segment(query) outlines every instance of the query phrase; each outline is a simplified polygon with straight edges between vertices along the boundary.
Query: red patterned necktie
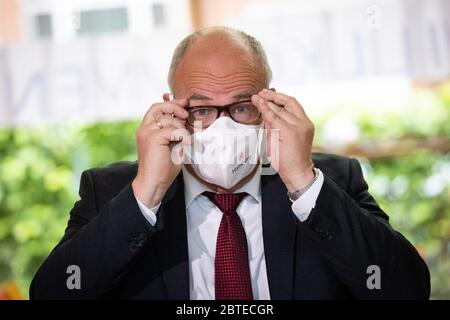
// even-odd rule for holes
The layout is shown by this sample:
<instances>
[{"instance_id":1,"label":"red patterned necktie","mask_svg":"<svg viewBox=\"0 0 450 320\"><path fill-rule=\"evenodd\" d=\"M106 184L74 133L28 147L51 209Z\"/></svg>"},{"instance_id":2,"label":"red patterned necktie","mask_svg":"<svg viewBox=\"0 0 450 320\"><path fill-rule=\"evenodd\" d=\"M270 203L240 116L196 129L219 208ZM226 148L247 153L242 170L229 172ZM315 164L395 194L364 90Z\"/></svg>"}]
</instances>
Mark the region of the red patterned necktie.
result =
<instances>
[{"instance_id":1,"label":"red patterned necktie","mask_svg":"<svg viewBox=\"0 0 450 320\"><path fill-rule=\"evenodd\" d=\"M204 192L203 195L207 196L223 213L222 219L220 225L217 238L215 262L215 296L216 300L253 300L251 282L248 259L248 253L247 242L245 232L240 219L236 212L236 210L241 200L247 195L246 193L218 194L210 192Z\"/></svg>"}]
</instances>

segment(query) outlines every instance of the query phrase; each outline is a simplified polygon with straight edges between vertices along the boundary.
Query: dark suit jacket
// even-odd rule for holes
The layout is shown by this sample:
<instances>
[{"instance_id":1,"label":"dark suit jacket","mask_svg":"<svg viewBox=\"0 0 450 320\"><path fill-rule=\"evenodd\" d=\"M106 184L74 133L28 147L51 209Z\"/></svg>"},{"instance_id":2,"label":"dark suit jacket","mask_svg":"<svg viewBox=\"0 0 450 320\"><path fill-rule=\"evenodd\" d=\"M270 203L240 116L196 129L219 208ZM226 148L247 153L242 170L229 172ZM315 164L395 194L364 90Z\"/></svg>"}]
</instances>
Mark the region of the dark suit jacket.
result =
<instances>
[{"instance_id":1,"label":"dark suit jacket","mask_svg":"<svg viewBox=\"0 0 450 320\"><path fill-rule=\"evenodd\" d=\"M316 204L307 221L302 223L294 215L283 183L278 175L262 176L262 209L263 239L270 295L274 299L428 299L430 294L429 273L426 265L412 245L388 224L388 218L368 192L359 164L356 160L332 155L313 154L315 166L324 172L325 180ZM180 173L168 190L159 209L157 224L153 228L142 215L132 192L131 183L137 172L137 164L122 162L103 168L88 170L82 174L80 188L80 199L72 209L65 235L37 272L30 287L30 298L35 299L89 299L108 298L131 299L189 299L189 275L186 221L183 180ZM79 265L81 272L81 289L68 290L66 283L68 277L67 268L71 265ZM373 272L366 273L369 265L379 265L381 278L381 289L369 289L366 282Z\"/></svg>"}]
</instances>

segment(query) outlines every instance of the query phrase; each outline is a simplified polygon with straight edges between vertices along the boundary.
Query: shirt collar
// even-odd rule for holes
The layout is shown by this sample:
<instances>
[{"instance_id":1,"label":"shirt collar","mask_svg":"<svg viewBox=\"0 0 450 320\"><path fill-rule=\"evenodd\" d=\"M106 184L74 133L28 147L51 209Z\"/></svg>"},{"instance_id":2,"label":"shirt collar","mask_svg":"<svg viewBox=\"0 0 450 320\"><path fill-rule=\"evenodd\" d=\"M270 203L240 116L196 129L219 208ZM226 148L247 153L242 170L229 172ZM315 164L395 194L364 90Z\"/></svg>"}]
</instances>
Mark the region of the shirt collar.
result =
<instances>
[{"instance_id":1,"label":"shirt collar","mask_svg":"<svg viewBox=\"0 0 450 320\"><path fill-rule=\"evenodd\" d=\"M197 197L205 191L209 191L214 192L213 190L200 182L193 176L183 167L182 171L184 183L185 199L186 210ZM256 201L261 202L261 165L252 178L245 184L242 187L235 191L236 193L241 192L245 192L252 196Z\"/></svg>"}]
</instances>

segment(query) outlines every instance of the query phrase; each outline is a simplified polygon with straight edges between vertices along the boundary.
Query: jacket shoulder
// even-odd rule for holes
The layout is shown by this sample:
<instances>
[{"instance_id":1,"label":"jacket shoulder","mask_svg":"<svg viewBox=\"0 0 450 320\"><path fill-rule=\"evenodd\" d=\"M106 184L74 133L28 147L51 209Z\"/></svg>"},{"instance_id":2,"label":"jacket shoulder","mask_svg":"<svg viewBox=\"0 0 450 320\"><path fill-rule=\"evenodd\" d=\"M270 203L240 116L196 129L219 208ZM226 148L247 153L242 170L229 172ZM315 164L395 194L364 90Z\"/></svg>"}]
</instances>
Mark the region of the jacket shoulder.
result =
<instances>
[{"instance_id":1,"label":"jacket shoulder","mask_svg":"<svg viewBox=\"0 0 450 320\"><path fill-rule=\"evenodd\" d=\"M345 189L347 189L351 175L352 161L357 162L355 159L343 156L333 154L319 153L312 153L312 159L316 168L319 168L324 174L330 178L339 185Z\"/></svg>"},{"instance_id":2,"label":"jacket shoulder","mask_svg":"<svg viewBox=\"0 0 450 320\"><path fill-rule=\"evenodd\" d=\"M322 153L318 153L314 152L313 154L312 152L312 158L315 165L322 166L332 166L341 165L348 166L350 161L353 159L345 156L343 156L334 154Z\"/></svg>"},{"instance_id":3,"label":"jacket shoulder","mask_svg":"<svg viewBox=\"0 0 450 320\"><path fill-rule=\"evenodd\" d=\"M118 162L102 167L97 167L86 170L85 173L90 174L93 191L94 189L97 204L101 207L104 203L115 196L125 187L132 182L137 173L137 162L121 161L123 162Z\"/></svg>"},{"instance_id":4,"label":"jacket shoulder","mask_svg":"<svg viewBox=\"0 0 450 320\"><path fill-rule=\"evenodd\" d=\"M98 167L91 168L87 170L96 178L118 179L123 178L127 178L136 174L137 172L137 162L125 161L113 163L106 166Z\"/></svg>"}]
</instances>

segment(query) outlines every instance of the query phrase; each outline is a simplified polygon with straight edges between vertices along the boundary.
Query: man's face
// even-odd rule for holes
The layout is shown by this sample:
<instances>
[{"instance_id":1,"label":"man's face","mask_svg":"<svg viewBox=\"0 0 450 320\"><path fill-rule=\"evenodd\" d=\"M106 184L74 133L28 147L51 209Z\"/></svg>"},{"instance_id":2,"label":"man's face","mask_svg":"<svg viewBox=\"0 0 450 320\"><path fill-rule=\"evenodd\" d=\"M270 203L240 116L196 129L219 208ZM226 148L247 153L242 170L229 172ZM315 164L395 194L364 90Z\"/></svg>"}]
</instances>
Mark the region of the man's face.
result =
<instances>
[{"instance_id":1,"label":"man's face","mask_svg":"<svg viewBox=\"0 0 450 320\"><path fill-rule=\"evenodd\" d=\"M249 51L245 48L223 36L217 35L210 35L198 39L186 52L176 70L173 80L173 89L175 97L189 99L189 108L209 105L222 106L245 100L250 100L251 96L267 86L266 80L261 65L257 63ZM258 124L262 118L258 119L249 124ZM219 116L229 116L223 111Z\"/></svg>"}]
</instances>

